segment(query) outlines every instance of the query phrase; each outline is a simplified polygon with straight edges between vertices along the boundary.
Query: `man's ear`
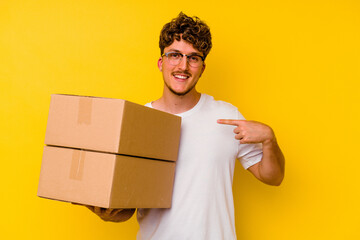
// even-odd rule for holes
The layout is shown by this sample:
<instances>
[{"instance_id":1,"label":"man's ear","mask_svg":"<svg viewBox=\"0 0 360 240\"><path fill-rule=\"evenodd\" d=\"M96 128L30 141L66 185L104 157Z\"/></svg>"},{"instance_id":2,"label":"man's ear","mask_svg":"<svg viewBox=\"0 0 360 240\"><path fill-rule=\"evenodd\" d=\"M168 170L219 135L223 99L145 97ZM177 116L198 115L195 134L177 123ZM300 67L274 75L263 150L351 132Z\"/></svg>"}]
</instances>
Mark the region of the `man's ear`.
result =
<instances>
[{"instance_id":1,"label":"man's ear","mask_svg":"<svg viewBox=\"0 0 360 240\"><path fill-rule=\"evenodd\" d=\"M159 70L162 72L162 59L164 58L160 57L158 60L158 64L157 62Z\"/></svg>"},{"instance_id":2,"label":"man's ear","mask_svg":"<svg viewBox=\"0 0 360 240\"><path fill-rule=\"evenodd\" d=\"M205 62L204 61L202 68L200 76L202 75L204 71L206 66Z\"/></svg>"}]
</instances>

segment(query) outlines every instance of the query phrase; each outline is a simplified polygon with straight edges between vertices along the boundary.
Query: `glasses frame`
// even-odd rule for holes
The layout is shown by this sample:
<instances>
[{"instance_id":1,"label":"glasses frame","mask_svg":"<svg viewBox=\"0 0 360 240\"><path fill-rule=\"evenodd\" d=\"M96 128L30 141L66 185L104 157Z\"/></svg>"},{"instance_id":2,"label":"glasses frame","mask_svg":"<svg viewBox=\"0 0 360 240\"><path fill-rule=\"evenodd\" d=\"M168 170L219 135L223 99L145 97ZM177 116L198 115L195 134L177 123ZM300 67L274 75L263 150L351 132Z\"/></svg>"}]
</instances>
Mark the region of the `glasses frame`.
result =
<instances>
[{"instance_id":1,"label":"glasses frame","mask_svg":"<svg viewBox=\"0 0 360 240\"><path fill-rule=\"evenodd\" d=\"M189 54L189 55L181 53L182 52L171 51L173 52L168 52L163 54L161 57L162 57L166 56L168 59L168 55L172 53L174 53L182 55L181 60L180 58L179 63L174 65L175 66L179 64L180 64L181 61L184 56L186 57L187 61L187 62L190 66L195 67L191 65L189 61L189 58L193 56L197 56L201 58L203 63L204 63L205 59L206 58L198 54ZM196 67L198 67L202 66L200 65L198 66ZM173 65L172 63L171 65Z\"/></svg>"}]
</instances>

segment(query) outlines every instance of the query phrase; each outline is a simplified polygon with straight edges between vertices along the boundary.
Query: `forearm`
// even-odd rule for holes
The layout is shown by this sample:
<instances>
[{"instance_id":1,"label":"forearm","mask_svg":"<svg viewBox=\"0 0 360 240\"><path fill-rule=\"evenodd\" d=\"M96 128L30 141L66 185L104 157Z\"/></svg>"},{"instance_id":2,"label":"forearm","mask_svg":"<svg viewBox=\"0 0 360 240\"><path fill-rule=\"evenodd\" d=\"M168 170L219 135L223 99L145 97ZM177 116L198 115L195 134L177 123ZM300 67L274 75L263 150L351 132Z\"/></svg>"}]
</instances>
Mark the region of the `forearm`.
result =
<instances>
[{"instance_id":1,"label":"forearm","mask_svg":"<svg viewBox=\"0 0 360 240\"><path fill-rule=\"evenodd\" d=\"M258 173L261 181L267 184L276 186L280 185L284 177L284 169L285 161L284 156L275 138L270 140L263 142L263 155L262 160L259 164Z\"/></svg>"},{"instance_id":2,"label":"forearm","mask_svg":"<svg viewBox=\"0 0 360 240\"><path fill-rule=\"evenodd\" d=\"M270 185L280 185L284 177L284 157L277 143L275 135L273 131L270 127L265 124L259 122L253 121L240 120L226 119L219 119L217 123L224 124L233 125L237 126L234 130L235 135L235 139L240 140L240 144L247 144L262 143L263 149L263 156L261 161L249 167L248 170L257 178L263 182Z\"/></svg>"}]
</instances>

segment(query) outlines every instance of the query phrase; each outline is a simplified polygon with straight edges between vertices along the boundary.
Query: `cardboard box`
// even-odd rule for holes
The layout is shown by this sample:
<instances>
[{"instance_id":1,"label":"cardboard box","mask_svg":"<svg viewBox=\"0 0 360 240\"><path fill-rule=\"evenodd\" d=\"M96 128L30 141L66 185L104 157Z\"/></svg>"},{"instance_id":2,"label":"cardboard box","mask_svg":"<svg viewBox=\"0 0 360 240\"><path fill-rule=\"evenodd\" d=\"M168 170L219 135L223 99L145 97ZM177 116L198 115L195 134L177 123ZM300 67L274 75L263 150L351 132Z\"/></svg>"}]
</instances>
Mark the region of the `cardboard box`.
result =
<instances>
[{"instance_id":1,"label":"cardboard box","mask_svg":"<svg viewBox=\"0 0 360 240\"><path fill-rule=\"evenodd\" d=\"M167 208L171 207L172 192L175 168L175 162L167 161L161 161L136 157L67 148L59 147L45 146L38 189L38 196L53 199L90 205L108 208Z\"/></svg>"},{"instance_id":2,"label":"cardboard box","mask_svg":"<svg viewBox=\"0 0 360 240\"><path fill-rule=\"evenodd\" d=\"M38 196L46 198L108 208L170 208L171 204L175 167L179 147L181 123L180 117L120 99L115 99L55 94L51 99L45 142L42 164L38 189Z\"/></svg>"},{"instance_id":3,"label":"cardboard box","mask_svg":"<svg viewBox=\"0 0 360 240\"><path fill-rule=\"evenodd\" d=\"M178 153L181 123L181 118L177 116L120 99L115 99L67 95L53 94L51 100L45 139L45 144L49 145L69 147L135 156L167 160L176 161Z\"/></svg>"}]
</instances>

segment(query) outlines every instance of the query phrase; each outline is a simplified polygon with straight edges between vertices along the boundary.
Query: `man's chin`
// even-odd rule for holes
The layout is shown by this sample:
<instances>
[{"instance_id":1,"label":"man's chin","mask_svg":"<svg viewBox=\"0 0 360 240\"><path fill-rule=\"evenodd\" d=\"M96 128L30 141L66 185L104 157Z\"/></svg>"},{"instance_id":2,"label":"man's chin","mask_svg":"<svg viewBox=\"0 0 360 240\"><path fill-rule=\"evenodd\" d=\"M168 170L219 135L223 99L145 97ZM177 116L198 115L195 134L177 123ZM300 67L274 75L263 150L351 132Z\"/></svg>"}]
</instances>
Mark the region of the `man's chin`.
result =
<instances>
[{"instance_id":1,"label":"man's chin","mask_svg":"<svg viewBox=\"0 0 360 240\"><path fill-rule=\"evenodd\" d=\"M189 91L182 91L184 92L175 91L174 89L170 88L170 91L174 94L178 96L182 96L186 95Z\"/></svg>"},{"instance_id":2,"label":"man's chin","mask_svg":"<svg viewBox=\"0 0 360 240\"><path fill-rule=\"evenodd\" d=\"M171 88L168 89L174 94L178 96L184 96L190 92L193 88L190 88L183 91L177 91Z\"/></svg>"},{"instance_id":3,"label":"man's chin","mask_svg":"<svg viewBox=\"0 0 360 240\"><path fill-rule=\"evenodd\" d=\"M194 89L195 85L181 91L176 90L171 87L165 82L165 84L170 91L174 94L178 96L184 96L190 92Z\"/></svg>"}]
</instances>

